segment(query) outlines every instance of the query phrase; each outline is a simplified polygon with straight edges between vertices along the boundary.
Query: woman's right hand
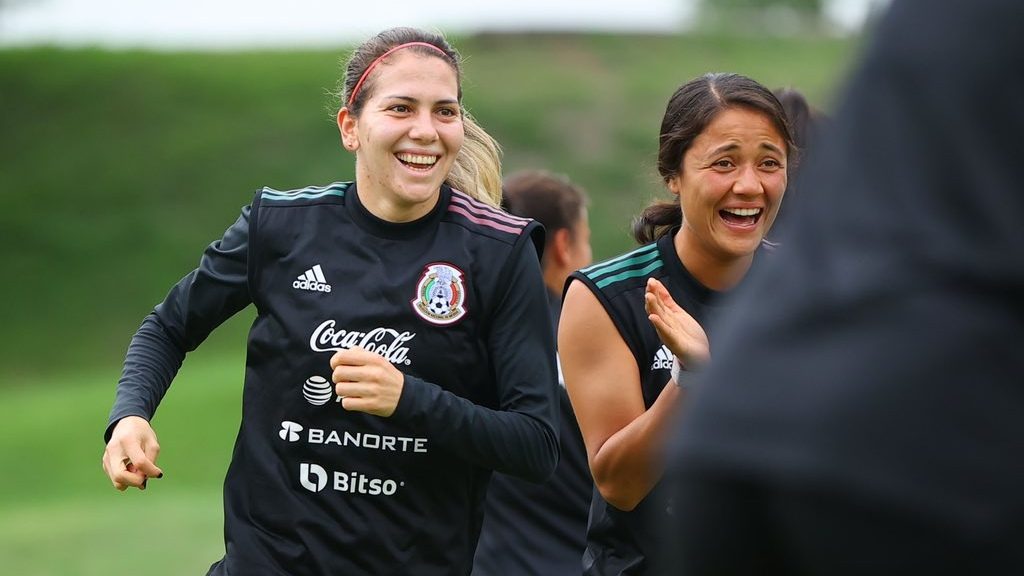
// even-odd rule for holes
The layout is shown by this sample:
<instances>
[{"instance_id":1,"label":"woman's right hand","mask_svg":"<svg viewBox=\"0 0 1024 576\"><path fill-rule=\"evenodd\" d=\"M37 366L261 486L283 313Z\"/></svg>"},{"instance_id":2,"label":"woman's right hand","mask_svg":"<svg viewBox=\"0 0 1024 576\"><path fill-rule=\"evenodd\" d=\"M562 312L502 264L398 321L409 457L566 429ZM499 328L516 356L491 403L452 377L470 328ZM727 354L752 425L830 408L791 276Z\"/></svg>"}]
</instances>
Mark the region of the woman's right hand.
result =
<instances>
[{"instance_id":1,"label":"woman's right hand","mask_svg":"<svg viewBox=\"0 0 1024 576\"><path fill-rule=\"evenodd\" d=\"M344 410L363 412L383 417L390 417L396 409L404 388L404 374L392 365L388 360L377 354L356 346L352 348L339 351L332 356L330 363L336 393L341 400L341 405Z\"/></svg>"},{"instance_id":2,"label":"woman's right hand","mask_svg":"<svg viewBox=\"0 0 1024 576\"><path fill-rule=\"evenodd\" d=\"M148 421L138 416L128 416L117 422L103 454L102 463L104 470L117 490L123 491L133 485L143 491L146 487L147 481L149 477L162 478L163 472L155 463L160 451L155 432Z\"/></svg>"},{"instance_id":3,"label":"woman's right hand","mask_svg":"<svg viewBox=\"0 0 1024 576\"><path fill-rule=\"evenodd\" d=\"M645 297L645 309L661 340L688 370L698 369L706 364L710 359L710 348L708 339L704 330L692 316L676 304L663 284L656 279L650 278L647 283Z\"/></svg>"}]
</instances>

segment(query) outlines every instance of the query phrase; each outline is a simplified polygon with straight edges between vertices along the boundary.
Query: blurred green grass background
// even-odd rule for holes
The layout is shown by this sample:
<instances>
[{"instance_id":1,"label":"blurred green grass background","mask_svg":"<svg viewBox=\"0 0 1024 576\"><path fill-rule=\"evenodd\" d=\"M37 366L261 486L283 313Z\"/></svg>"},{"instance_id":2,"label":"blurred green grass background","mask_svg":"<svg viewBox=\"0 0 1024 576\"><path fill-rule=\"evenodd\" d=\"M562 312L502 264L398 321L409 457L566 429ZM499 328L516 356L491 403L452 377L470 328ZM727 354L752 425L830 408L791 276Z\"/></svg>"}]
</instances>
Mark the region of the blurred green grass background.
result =
<instances>
[{"instance_id":1,"label":"blurred green grass background","mask_svg":"<svg viewBox=\"0 0 1024 576\"><path fill-rule=\"evenodd\" d=\"M154 422L164 450L159 461L168 475L144 493L113 491L100 468L101 437L126 344L141 320L173 283L195 266L203 248L231 224L256 189L264 185L282 189L353 178L352 158L340 147L331 116L343 49L319 52L163 53L38 48L0 50L0 259L7 269L0 290L3 327L0 355L0 561L5 573L24 575L90 575L137 568L155 576L201 573L222 554L220 489L238 423L245 336L253 312L246 311L230 321L188 359ZM708 71L738 71L770 87L793 86L803 90L814 105L827 110L857 48L858 40L606 35L486 35L452 39L465 56L465 105L505 148L505 171L543 167L568 174L589 191L595 258L604 258L629 248L628 221L654 197L663 195L655 167L658 128L667 98L681 82Z\"/></svg>"}]
</instances>

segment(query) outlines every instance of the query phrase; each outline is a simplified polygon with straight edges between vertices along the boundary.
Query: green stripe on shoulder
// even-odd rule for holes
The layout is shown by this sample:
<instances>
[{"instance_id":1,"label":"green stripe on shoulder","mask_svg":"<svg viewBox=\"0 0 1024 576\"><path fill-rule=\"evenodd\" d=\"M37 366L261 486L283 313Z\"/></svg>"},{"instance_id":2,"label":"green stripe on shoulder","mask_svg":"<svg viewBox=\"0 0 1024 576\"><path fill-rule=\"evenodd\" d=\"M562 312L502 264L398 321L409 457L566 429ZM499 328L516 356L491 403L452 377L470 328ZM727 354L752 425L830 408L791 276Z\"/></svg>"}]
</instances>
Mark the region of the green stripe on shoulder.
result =
<instances>
[{"instance_id":1,"label":"green stripe on shoulder","mask_svg":"<svg viewBox=\"0 0 1024 576\"><path fill-rule=\"evenodd\" d=\"M597 288L601 289L613 283L631 278L645 276L663 265L662 259L658 258L646 266L638 269L629 269L614 275L606 277L595 283Z\"/></svg>"},{"instance_id":2,"label":"green stripe on shoulder","mask_svg":"<svg viewBox=\"0 0 1024 576\"><path fill-rule=\"evenodd\" d=\"M331 196L344 197L346 190L350 187L351 182L337 182L324 186L312 186L300 189L287 191L279 191L268 187L264 187L261 193L261 198L265 200L284 201L304 200L321 198Z\"/></svg>"},{"instance_id":3,"label":"green stripe on shoulder","mask_svg":"<svg viewBox=\"0 0 1024 576\"><path fill-rule=\"evenodd\" d=\"M592 280L596 280L600 277L615 273L631 267L641 266L653 260L660 261L656 242L629 252L613 259L596 264L581 270L583 274Z\"/></svg>"}]
</instances>

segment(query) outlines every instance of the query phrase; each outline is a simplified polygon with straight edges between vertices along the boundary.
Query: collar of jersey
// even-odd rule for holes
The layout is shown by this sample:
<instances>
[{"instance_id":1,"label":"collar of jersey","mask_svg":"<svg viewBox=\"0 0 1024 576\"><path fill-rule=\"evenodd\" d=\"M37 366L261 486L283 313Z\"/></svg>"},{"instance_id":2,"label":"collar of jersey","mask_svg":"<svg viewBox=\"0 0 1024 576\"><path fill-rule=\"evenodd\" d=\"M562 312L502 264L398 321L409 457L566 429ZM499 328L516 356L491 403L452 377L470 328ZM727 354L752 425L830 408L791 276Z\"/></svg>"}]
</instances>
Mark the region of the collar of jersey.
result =
<instances>
[{"instance_id":1,"label":"collar of jersey","mask_svg":"<svg viewBox=\"0 0 1024 576\"><path fill-rule=\"evenodd\" d=\"M438 202L429 213L418 219L409 222L397 223L383 220L370 213L360 201L356 185L354 181L346 193L346 202L347 210L353 222L360 228L369 234L380 238L402 240L420 237L428 231L436 227L447 208L451 195L451 190L446 184L442 186Z\"/></svg>"},{"instance_id":2,"label":"collar of jersey","mask_svg":"<svg viewBox=\"0 0 1024 576\"><path fill-rule=\"evenodd\" d=\"M678 226L658 239L657 243L660 256L664 263L665 269L669 276L681 287L684 294L677 293L670 284L667 287L675 300L679 302L681 297L687 300L694 300L702 306L707 306L715 304L723 293L710 289L693 276L681 261L675 249L674 239L679 230Z\"/></svg>"}]
</instances>

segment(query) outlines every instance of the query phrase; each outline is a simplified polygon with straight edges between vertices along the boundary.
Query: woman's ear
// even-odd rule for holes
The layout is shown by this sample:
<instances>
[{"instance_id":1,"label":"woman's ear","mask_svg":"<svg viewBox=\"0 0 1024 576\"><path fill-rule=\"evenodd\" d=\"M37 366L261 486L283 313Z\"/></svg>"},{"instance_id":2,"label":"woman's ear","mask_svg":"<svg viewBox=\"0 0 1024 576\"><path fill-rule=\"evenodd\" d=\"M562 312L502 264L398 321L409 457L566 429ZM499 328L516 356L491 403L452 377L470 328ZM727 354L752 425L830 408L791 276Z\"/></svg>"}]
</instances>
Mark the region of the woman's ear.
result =
<instances>
[{"instance_id":1,"label":"woman's ear","mask_svg":"<svg viewBox=\"0 0 1024 576\"><path fill-rule=\"evenodd\" d=\"M680 194L679 187L679 180L680 176L677 175L670 178L667 182L667 186L669 190L672 194L677 196Z\"/></svg>"},{"instance_id":2,"label":"woman's ear","mask_svg":"<svg viewBox=\"0 0 1024 576\"><path fill-rule=\"evenodd\" d=\"M347 107L342 107L337 114L337 123L339 130L343 147L351 152L355 152L359 146L359 142L357 132L357 124L358 120L354 117Z\"/></svg>"}]
</instances>

